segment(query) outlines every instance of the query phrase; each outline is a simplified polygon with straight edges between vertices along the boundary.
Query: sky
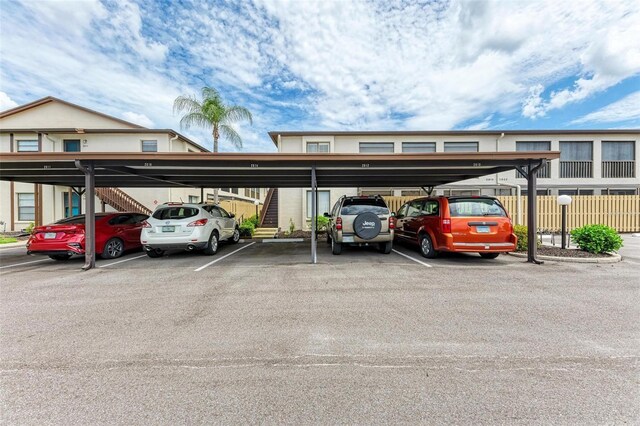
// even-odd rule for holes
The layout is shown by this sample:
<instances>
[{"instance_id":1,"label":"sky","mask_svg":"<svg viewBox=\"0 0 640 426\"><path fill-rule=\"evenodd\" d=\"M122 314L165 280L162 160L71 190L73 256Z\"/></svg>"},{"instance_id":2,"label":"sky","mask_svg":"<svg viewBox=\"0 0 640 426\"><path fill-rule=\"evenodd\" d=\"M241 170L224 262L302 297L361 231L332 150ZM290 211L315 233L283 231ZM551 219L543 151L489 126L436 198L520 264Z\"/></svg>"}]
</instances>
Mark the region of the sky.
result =
<instances>
[{"instance_id":1,"label":"sky","mask_svg":"<svg viewBox=\"0 0 640 426\"><path fill-rule=\"evenodd\" d=\"M255 0L231 1L0 1L0 111L47 96L53 96L151 128L173 128L209 148L213 147L209 130L180 128L180 115L172 113L173 100L180 95L198 95L202 86L216 87L228 104L245 106L253 113L253 124L243 123L236 127L244 142L242 152L275 151L267 132L281 130L475 130L640 128L640 4L637 0L468 1L412 0L357 1ZM236 151L232 145L222 140L220 151Z\"/></svg>"}]
</instances>

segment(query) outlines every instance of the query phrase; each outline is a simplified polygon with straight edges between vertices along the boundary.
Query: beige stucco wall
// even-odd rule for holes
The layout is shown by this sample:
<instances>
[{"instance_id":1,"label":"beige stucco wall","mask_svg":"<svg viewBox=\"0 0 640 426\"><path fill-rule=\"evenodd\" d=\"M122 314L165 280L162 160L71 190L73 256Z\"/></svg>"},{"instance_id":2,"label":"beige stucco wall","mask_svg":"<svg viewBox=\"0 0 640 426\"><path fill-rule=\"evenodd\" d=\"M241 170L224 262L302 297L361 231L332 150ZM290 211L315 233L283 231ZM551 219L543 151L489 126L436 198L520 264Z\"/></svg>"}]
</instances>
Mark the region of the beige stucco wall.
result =
<instances>
[{"instance_id":1,"label":"beige stucco wall","mask_svg":"<svg viewBox=\"0 0 640 426\"><path fill-rule=\"evenodd\" d=\"M112 129L124 129L136 127L121 122L58 102L52 101L29 110L11 115L0 119L0 128L11 129L56 128Z\"/></svg>"}]
</instances>

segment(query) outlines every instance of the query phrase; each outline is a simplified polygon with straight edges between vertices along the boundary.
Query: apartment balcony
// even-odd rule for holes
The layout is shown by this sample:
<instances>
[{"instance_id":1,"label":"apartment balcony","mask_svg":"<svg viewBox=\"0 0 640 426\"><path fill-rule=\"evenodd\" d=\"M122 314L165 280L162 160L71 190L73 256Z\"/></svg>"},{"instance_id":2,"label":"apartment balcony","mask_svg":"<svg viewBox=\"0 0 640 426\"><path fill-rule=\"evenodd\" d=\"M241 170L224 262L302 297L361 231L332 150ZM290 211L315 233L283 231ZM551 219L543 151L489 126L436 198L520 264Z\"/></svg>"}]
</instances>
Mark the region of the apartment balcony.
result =
<instances>
[{"instance_id":1,"label":"apartment balcony","mask_svg":"<svg viewBox=\"0 0 640 426\"><path fill-rule=\"evenodd\" d=\"M560 161L560 178L593 178L593 161Z\"/></svg>"},{"instance_id":2,"label":"apartment balcony","mask_svg":"<svg viewBox=\"0 0 640 426\"><path fill-rule=\"evenodd\" d=\"M635 161L602 161L602 178L635 178Z\"/></svg>"}]
</instances>

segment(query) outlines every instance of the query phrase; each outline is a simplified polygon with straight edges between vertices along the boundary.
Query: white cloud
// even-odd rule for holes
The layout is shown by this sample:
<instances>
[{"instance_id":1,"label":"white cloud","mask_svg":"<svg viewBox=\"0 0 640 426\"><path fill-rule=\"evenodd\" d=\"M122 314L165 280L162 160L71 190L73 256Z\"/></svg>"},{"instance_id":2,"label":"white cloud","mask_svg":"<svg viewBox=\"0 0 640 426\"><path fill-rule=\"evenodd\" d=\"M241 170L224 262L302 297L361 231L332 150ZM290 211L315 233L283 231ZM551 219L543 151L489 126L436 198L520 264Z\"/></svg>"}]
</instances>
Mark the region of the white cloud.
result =
<instances>
[{"instance_id":1,"label":"white cloud","mask_svg":"<svg viewBox=\"0 0 640 426\"><path fill-rule=\"evenodd\" d=\"M598 110L584 116L571 122L572 124L589 123L607 123L622 122L632 120L640 120L640 90L625 97Z\"/></svg>"},{"instance_id":2,"label":"white cloud","mask_svg":"<svg viewBox=\"0 0 640 426\"><path fill-rule=\"evenodd\" d=\"M4 92L0 91L0 111L4 111L15 107L19 105L14 101Z\"/></svg>"},{"instance_id":3,"label":"white cloud","mask_svg":"<svg viewBox=\"0 0 640 426\"><path fill-rule=\"evenodd\" d=\"M122 113L122 117L127 121L140 125L144 127L151 128L155 126L152 120L144 114L129 111Z\"/></svg>"}]
</instances>

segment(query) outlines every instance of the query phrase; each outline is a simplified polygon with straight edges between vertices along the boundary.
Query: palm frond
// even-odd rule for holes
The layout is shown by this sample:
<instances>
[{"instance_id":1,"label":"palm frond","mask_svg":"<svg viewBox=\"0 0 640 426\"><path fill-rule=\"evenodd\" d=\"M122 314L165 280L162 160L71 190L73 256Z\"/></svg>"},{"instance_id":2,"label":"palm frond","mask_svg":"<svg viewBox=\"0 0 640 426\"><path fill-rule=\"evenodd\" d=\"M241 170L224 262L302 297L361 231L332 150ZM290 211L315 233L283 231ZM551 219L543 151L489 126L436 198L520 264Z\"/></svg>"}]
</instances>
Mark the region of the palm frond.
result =
<instances>
[{"instance_id":1,"label":"palm frond","mask_svg":"<svg viewBox=\"0 0 640 426\"><path fill-rule=\"evenodd\" d=\"M245 107L239 106L233 105L235 106L230 106L226 108L225 120L224 121L228 123L232 123L246 120L252 125L252 115L250 111Z\"/></svg>"},{"instance_id":2,"label":"palm frond","mask_svg":"<svg viewBox=\"0 0 640 426\"><path fill-rule=\"evenodd\" d=\"M181 128L188 129L193 126L203 127L204 128L212 128L212 123L208 117L201 112L191 112L181 117L180 124Z\"/></svg>"},{"instance_id":3,"label":"palm frond","mask_svg":"<svg viewBox=\"0 0 640 426\"><path fill-rule=\"evenodd\" d=\"M203 101L210 100L221 100L221 96L219 92L214 88L208 87L203 87L202 90L202 97Z\"/></svg>"},{"instance_id":4,"label":"palm frond","mask_svg":"<svg viewBox=\"0 0 640 426\"><path fill-rule=\"evenodd\" d=\"M188 113L192 113L200 111L202 108L202 104L193 96L184 95L186 96L179 96L174 100L173 109L174 114L184 111Z\"/></svg>"},{"instance_id":5,"label":"palm frond","mask_svg":"<svg viewBox=\"0 0 640 426\"><path fill-rule=\"evenodd\" d=\"M232 145L238 149L242 149L242 140L239 134L230 126L225 124L220 124L220 132L223 137L224 138L229 141Z\"/></svg>"}]
</instances>

